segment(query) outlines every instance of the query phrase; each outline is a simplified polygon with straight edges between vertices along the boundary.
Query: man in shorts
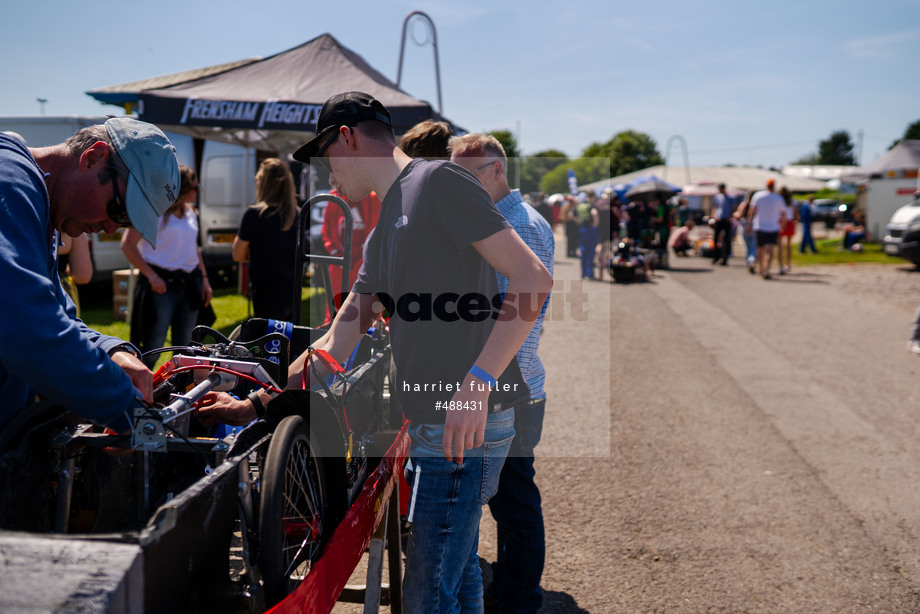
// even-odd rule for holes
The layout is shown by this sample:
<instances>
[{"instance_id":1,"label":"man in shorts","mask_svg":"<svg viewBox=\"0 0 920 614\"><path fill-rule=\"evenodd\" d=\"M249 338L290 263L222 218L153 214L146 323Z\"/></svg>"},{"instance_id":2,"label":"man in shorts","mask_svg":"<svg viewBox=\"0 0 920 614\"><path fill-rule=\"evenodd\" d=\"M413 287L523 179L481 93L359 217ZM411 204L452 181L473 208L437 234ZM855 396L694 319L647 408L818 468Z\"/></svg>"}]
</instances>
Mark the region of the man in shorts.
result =
<instances>
[{"instance_id":1,"label":"man in shorts","mask_svg":"<svg viewBox=\"0 0 920 614\"><path fill-rule=\"evenodd\" d=\"M775 182L772 178L767 181L765 190L761 190L754 194L748 212L748 221L753 224L757 245L757 255L758 271L763 279L771 279L770 268L772 263L774 246L778 244L779 233L785 220L785 200L774 191Z\"/></svg>"}]
</instances>

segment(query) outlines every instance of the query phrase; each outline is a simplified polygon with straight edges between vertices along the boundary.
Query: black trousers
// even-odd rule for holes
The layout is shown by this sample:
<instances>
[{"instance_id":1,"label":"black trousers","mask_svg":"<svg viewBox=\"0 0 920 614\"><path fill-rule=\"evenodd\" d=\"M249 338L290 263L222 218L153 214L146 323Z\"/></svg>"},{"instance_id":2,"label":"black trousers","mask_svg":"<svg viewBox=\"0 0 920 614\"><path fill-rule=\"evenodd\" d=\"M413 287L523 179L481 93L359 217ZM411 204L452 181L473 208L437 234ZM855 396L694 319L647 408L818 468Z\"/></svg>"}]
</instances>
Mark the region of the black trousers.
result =
<instances>
[{"instance_id":1,"label":"black trousers","mask_svg":"<svg viewBox=\"0 0 920 614\"><path fill-rule=\"evenodd\" d=\"M731 219L715 221L714 229L715 253L713 260L714 262L720 260L724 263L731 254L732 230L732 223Z\"/></svg>"}]
</instances>

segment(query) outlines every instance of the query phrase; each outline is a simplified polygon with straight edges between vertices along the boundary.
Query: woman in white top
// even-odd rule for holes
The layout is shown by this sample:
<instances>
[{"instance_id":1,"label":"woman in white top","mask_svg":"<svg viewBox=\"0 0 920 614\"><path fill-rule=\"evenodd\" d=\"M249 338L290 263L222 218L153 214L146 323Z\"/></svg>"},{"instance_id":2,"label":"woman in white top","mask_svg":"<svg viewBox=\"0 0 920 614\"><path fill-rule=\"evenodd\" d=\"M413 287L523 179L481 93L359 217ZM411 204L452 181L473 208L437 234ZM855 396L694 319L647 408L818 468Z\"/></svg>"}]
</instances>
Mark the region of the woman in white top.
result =
<instances>
[{"instance_id":1,"label":"woman in white top","mask_svg":"<svg viewBox=\"0 0 920 614\"><path fill-rule=\"evenodd\" d=\"M122 237L121 246L128 259L141 273L136 285L131 317L131 340L144 354L144 362L151 367L157 363L159 350L163 347L168 329L172 326L172 346L187 346L197 321L199 308L210 303L212 292L198 244L198 218L193 205L199 188L196 173L190 168L180 164L181 185L178 198L159 220L156 248L147 243L136 230L129 228Z\"/></svg>"}]
</instances>

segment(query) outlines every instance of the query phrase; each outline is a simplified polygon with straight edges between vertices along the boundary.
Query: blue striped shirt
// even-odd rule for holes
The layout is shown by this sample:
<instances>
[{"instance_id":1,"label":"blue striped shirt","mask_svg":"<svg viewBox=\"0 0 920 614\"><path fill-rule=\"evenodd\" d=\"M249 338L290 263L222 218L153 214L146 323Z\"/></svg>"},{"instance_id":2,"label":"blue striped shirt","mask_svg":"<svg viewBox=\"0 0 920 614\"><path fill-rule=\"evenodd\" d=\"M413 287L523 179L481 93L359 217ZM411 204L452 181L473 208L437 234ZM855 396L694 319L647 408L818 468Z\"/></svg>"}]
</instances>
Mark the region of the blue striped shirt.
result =
<instances>
[{"instance_id":1,"label":"blue striped shirt","mask_svg":"<svg viewBox=\"0 0 920 614\"><path fill-rule=\"evenodd\" d=\"M552 276L553 273L554 249L555 245L552 229L545 219L530 205L523 201L520 191L516 189L494 205L526 244L540 259ZM532 399L544 398L545 369L537 353L542 324L549 301L548 296L539 315L526 339L516 355L522 374L530 389ZM500 291L504 295L508 287L508 279L499 273L497 277Z\"/></svg>"}]
</instances>

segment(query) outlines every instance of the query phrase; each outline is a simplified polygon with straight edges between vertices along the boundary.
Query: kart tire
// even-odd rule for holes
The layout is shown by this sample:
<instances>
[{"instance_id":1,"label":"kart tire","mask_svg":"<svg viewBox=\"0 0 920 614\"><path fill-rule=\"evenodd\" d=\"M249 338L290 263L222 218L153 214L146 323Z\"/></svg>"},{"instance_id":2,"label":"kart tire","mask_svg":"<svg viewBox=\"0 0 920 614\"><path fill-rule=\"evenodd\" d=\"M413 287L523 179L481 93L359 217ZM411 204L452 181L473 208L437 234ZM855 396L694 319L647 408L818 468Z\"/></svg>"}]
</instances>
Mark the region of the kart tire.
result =
<instances>
[{"instance_id":1,"label":"kart tire","mask_svg":"<svg viewBox=\"0 0 920 614\"><path fill-rule=\"evenodd\" d=\"M308 422L297 414L283 419L273 434L264 463L259 524L263 586L267 606L271 607L289 595L307 573L320 552L328 518L328 495L323 472L323 459L319 453Z\"/></svg>"}]
</instances>

